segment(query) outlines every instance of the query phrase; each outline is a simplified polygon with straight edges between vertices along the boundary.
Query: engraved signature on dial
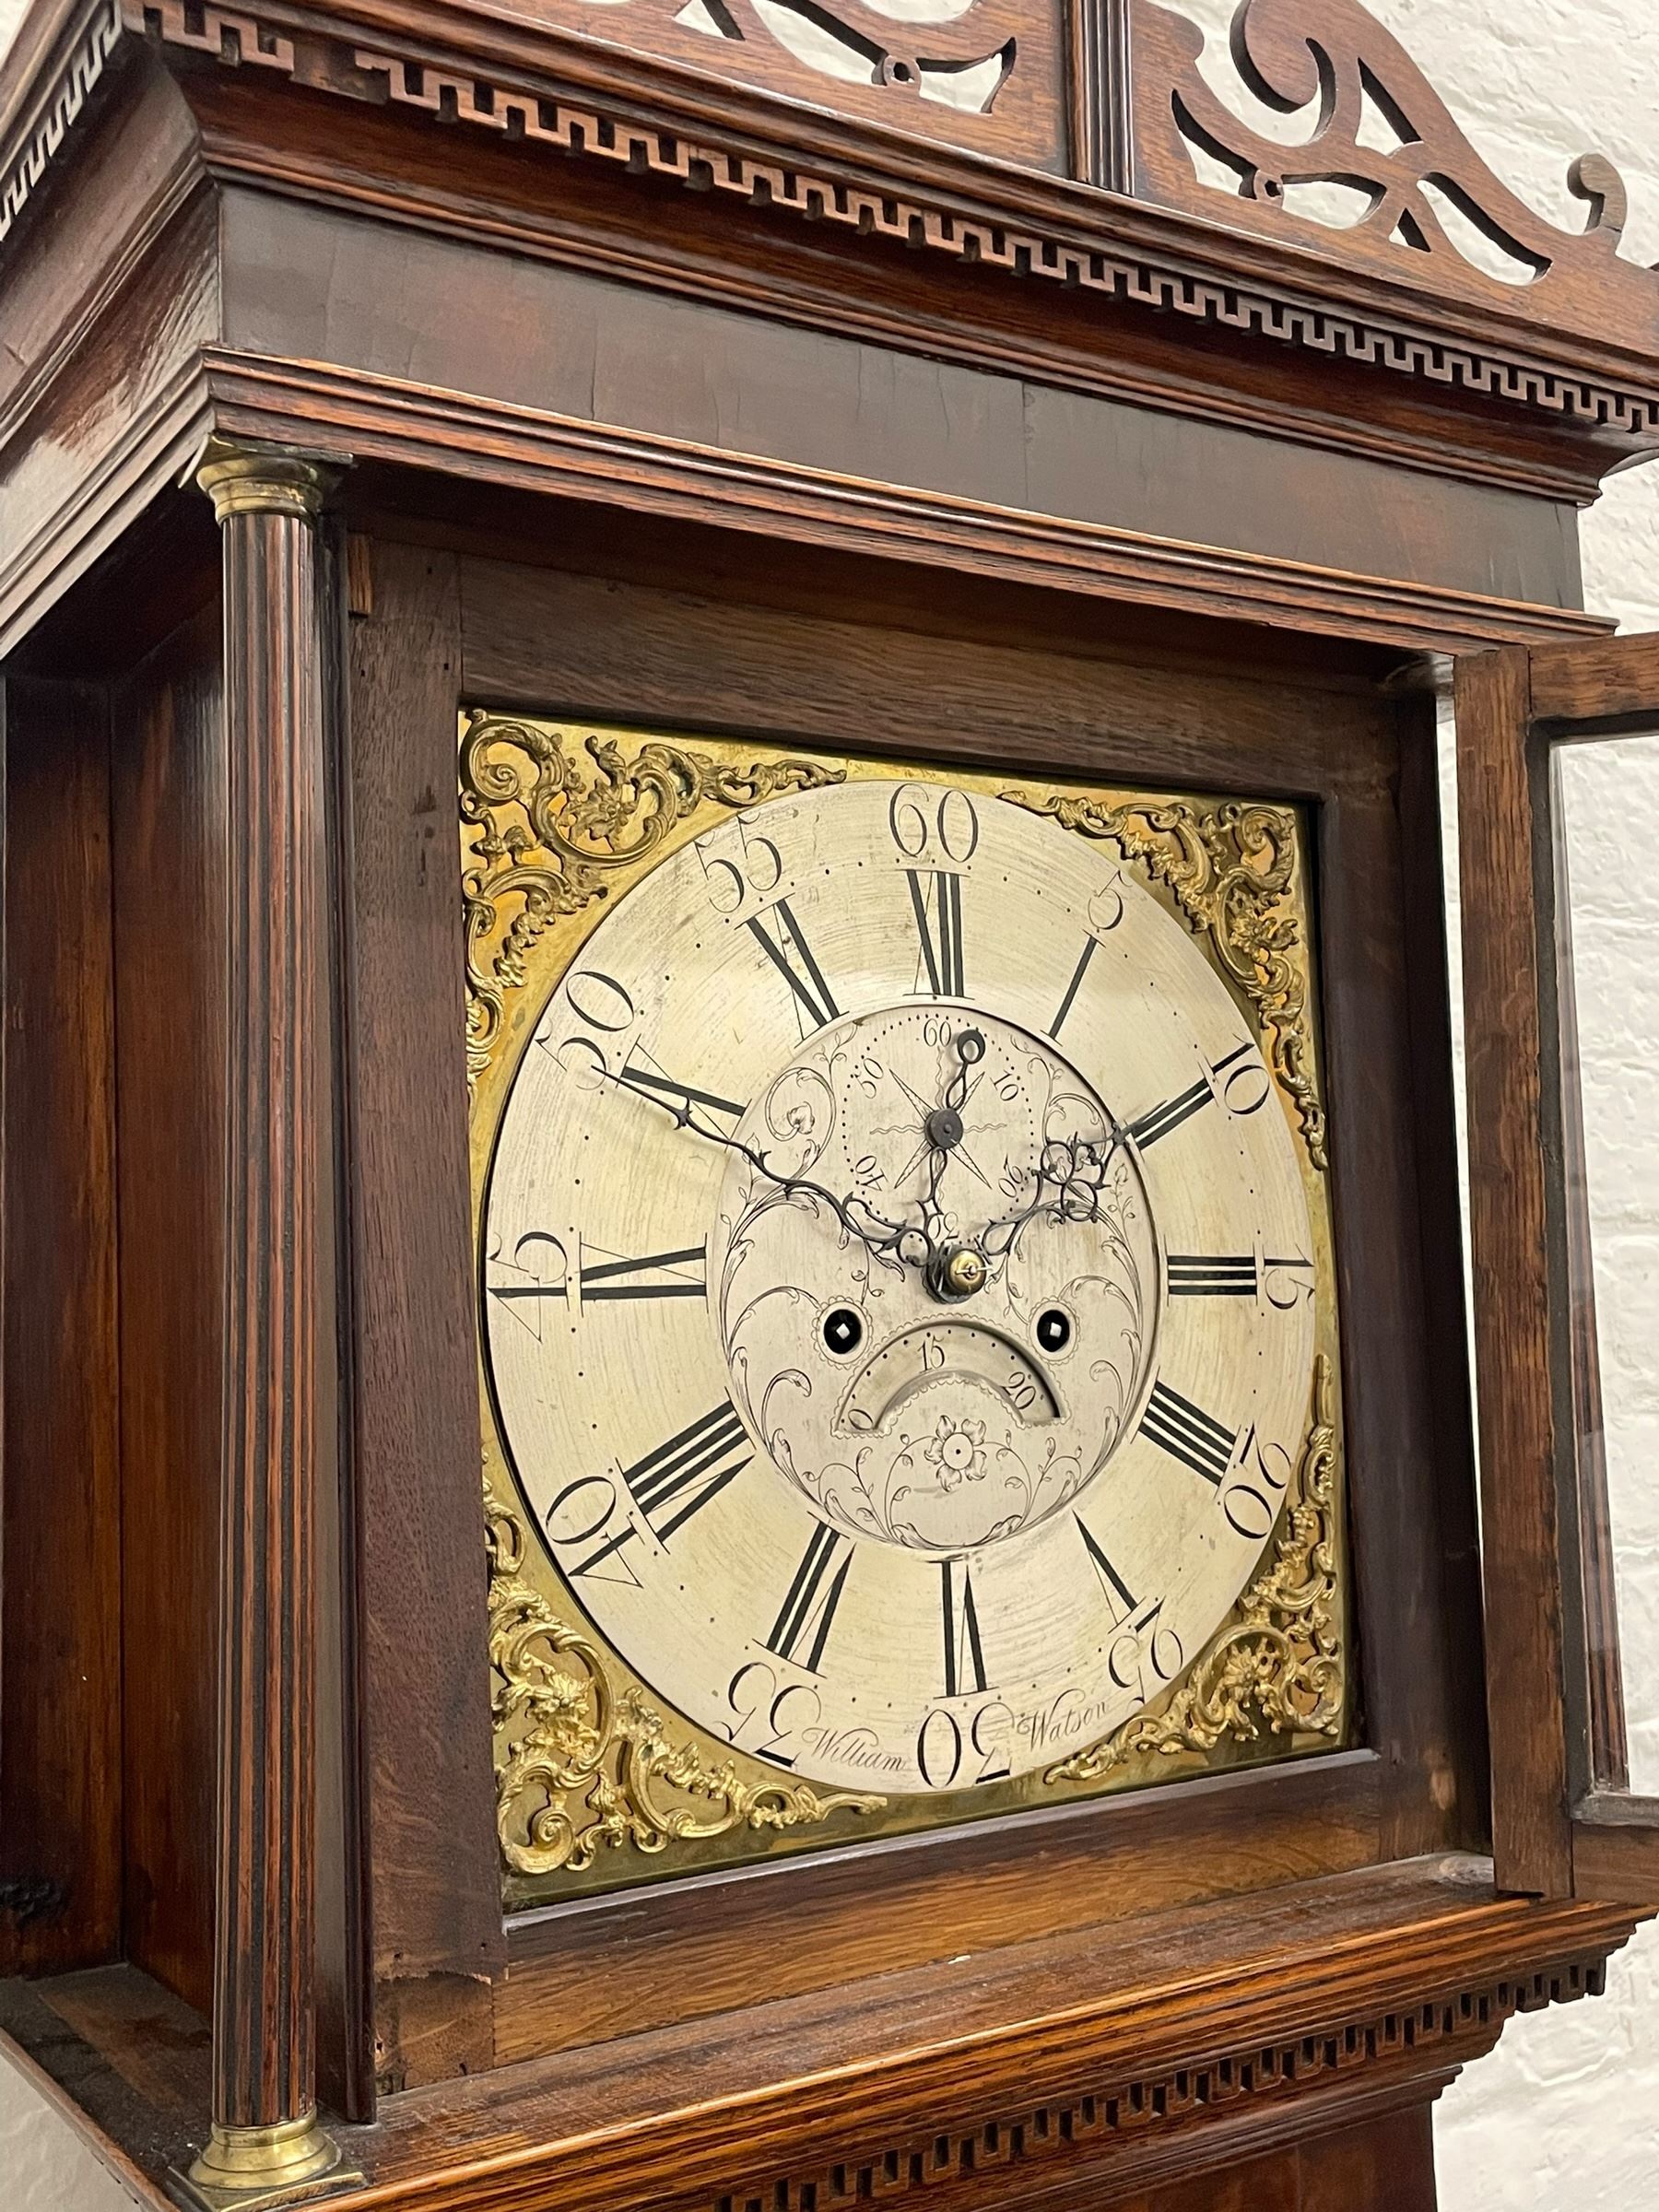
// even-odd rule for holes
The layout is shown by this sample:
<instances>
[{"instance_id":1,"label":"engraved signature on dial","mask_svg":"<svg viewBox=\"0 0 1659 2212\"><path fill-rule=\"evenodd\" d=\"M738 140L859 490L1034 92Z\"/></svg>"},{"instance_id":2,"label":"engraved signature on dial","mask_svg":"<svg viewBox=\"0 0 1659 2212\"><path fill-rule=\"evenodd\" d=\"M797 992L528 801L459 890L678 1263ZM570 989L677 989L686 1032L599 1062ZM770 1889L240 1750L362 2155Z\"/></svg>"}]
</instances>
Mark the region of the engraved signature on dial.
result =
<instances>
[{"instance_id":1,"label":"engraved signature on dial","mask_svg":"<svg viewBox=\"0 0 1659 2212\"><path fill-rule=\"evenodd\" d=\"M945 1230L971 1243L1038 1187L1041 1159L1056 1142L1100 1142L1103 1165L1085 1211L1055 1202L1023 1213L972 1300L943 1314L921 1271L868 1248L812 1190L783 1190L735 1153L725 1176L710 1256L716 1323L735 1395L776 1466L828 1521L849 1535L946 1557L1030 1531L1086 1489L1132 1429L1154 1366L1161 1274L1156 1229L1137 1159L1105 1105L1053 1048L1006 1022L972 1016L978 1057L952 1090L956 1041L969 1017L906 1009L842 1023L811 1040L749 1109L756 1146L782 1171L900 1209L932 1195ZM960 1094L959 1131L941 1151L937 1101Z\"/></svg>"}]
</instances>

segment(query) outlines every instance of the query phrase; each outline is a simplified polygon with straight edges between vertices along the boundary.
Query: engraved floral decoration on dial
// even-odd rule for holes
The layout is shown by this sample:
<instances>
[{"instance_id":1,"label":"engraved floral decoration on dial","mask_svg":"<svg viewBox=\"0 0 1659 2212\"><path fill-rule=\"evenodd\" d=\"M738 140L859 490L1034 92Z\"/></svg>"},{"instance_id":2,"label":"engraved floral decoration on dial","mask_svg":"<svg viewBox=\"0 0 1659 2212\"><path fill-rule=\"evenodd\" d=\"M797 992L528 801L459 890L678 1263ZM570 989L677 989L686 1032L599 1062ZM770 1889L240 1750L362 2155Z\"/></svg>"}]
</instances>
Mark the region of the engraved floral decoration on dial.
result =
<instances>
[{"instance_id":1,"label":"engraved floral decoration on dial","mask_svg":"<svg viewBox=\"0 0 1659 2212\"><path fill-rule=\"evenodd\" d=\"M482 1198L482 1335L493 1422L527 1515L573 1603L655 1695L735 1752L817 1785L895 1796L963 1790L1053 1768L1140 1714L1200 1655L1275 1539L1309 1417L1318 1272L1290 1113L1240 1006L1177 919L1112 853L1018 806L947 783L865 776L770 799L693 836L616 900L539 1007L501 1108Z\"/></svg>"},{"instance_id":2,"label":"engraved floral decoration on dial","mask_svg":"<svg viewBox=\"0 0 1659 2212\"><path fill-rule=\"evenodd\" d=\"M774 1182L742 1153L730 1154L709 1253L716 1317L735 1403L778 1467L828 1521L848 1534L940 1556L970 1552L1031 1530L1091 1484L1134 1421L1152 1370L1160 1290L1159 1258L1147 1196L1132 1145L1103 1103L1049 1044L994 1017L906 1008L834 1024L814 1034L738 1124L786 1182ZM939 1241L984 1257L985 1282L959 1302L941 1302L924 1267L847 1234L821 1201L797 1185L808 1176L888 1218L913 1213ZM1095 1147L1102 1164L1083 1218L1018 1218L1049 1147L1072 1142ZM955 1088L963 1093L959 1110L941 1104Z\"/></svg>"}]
</instances>

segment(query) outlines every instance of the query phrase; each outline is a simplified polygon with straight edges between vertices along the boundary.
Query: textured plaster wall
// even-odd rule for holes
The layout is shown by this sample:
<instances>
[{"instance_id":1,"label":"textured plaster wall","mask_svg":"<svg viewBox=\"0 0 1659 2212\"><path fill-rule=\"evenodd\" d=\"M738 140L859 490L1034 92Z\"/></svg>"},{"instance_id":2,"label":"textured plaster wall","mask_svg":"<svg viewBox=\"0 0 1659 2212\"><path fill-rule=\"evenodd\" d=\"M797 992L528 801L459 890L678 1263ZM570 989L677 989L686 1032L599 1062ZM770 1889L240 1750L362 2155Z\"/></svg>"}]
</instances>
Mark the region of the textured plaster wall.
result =
<instances>
[{"instance_id":1,"label":"textured plaster wall","mask_svg":"<svg viewBox=\"0 0 1659 2212\"><path fill-rule=\"evenodd\" d=\"M7 2212L133 2212L146 2202L135 2184L102 2162L62 2108L61 2102L37 2070L0 2051L0 2202Z\"/></svg>"},{"instance_id":2,"label":"textured plaster wall","mask_svg":"<svg viewBox=\"0 0 1659 2212\"><path fill-rule=\"evenodd\" d=\"M1575 920L1587 1041L1586 1106L1612 1469L1636 1765L1659 1787L1659 742L1643 749L1581 758L1570 786ZM1444 2212L1659 2212L1659 1932L1615 1960L1607 1998L1513 2021L1497 2053L1448 2093L1438 2126ZM1627 250L1645 263L1659 261L1659 0L1374 0L1373 13L1405 42L1497 171L1541 211L1576 227L1583 215L1563 182L1571 158L1594 147L1615 159L1631 189ZM1632 628L1659 627L1659 466L1616 480L1583 528L1588 602ZM28 2212L88 2211L124 2195L62 2123L34 2110L22 2082L0 2069L0 2159L7 2172L6 2202ZM1186 0L1206 26L1224 26L1230 0ZM0 0L0 46L20 11L19 0ZM1218 88L1231 74L1213 41Z\"/></svg>"}]
</instances>

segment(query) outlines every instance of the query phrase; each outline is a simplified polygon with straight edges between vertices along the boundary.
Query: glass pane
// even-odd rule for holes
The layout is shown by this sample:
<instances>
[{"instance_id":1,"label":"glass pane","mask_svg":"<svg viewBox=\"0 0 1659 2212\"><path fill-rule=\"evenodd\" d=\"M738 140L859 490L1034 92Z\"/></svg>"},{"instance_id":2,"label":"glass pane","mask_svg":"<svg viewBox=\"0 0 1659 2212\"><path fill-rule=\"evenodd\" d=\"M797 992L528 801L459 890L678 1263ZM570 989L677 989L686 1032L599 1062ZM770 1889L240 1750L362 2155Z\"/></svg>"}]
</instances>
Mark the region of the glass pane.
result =
<instances>
[{"instance_id":1,"label":"glass pane","mask_svg":"<svg viewBox=\"0 0 1659 2212\"><path fill-rule=\"evenodd\" d=\"M1559 809L1558 880L1571 1242L1575 1246L1575 1390L1581 1426L1580 1466L1597 1781L1659 1797L1659 735L1559 747L1554 756Z\"/></svg>"}]
</instances>

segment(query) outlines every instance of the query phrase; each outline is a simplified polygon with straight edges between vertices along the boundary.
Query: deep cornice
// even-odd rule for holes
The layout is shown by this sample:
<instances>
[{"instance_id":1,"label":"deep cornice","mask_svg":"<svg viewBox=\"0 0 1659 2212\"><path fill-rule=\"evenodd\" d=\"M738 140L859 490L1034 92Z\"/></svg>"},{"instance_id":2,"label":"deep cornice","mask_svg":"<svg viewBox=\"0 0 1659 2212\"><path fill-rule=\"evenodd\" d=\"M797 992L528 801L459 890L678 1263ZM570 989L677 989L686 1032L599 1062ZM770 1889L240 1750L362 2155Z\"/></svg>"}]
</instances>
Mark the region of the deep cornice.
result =
<instances>
[{"instance_id":1,"label":"deep cornice","mask_svg":"<svg viewBox=\"0 0 1659 2212\"><path fill-rule=\"evenodd\" d=\"M203 61L524 142L524 146L667 181L723 201L963 263L1065 286L1113 302L1405 375L1424 384L1547 414L1625 451L1659 442L1659 354L1529 317L1524 287L1489 304L1413 282L1412 254L1397 275L1380 273L1375 251L1310 250L1306 223L1275 238L1253 204L1238 227L1032 171L715 79L683 66L452 0L434 0L416 13L400 0L343 0L324 10L281 0L234 9L182 0L95 0L91 6L36 10L43 34L28 39L0 76L0 242L73 144L76 124L129 41L151 40L176 68ZM1641 274L1619 263L1621 285Z\"/></svg>"}]
</instances>

